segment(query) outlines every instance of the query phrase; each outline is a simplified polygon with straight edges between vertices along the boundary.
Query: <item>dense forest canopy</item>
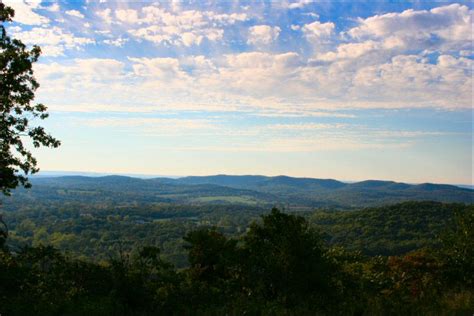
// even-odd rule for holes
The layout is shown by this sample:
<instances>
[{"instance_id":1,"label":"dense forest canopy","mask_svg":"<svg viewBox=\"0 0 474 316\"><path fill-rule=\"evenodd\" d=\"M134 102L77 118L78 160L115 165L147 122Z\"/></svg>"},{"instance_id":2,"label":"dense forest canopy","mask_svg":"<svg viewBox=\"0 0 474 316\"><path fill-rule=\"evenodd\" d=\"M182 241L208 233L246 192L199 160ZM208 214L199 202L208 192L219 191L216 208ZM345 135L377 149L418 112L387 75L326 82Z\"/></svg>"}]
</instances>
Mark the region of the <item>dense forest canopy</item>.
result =
<instances>
[{"instance_id":1,"label":"dense forest canopy","mask_svg":"<svg viewBox=\"0 0 474 316\"><path fill-rule=\"evenodd\" d=\"M8 208L4 218L9 222L10 236L8 243L12 249L19 249L23 246L51 245L72 255L97 261L105 260L117 253L119 248L129 251L141 245L160 246L164 258L179 267L187 266L183 237L186 232L202 227L217 227L219 231L229 236L239 236L246 232L248 226L268 210L264 207L226 204L194 205L162 203L114 205L107 201L85 203L74 201L67 202L60 200L26 202L19 204L7 204ZM333 210L297 211L322 233L323 239L331 246L343 246L351 250L357 250L369 255L399 255L425 247L437 247L438 238L453 221L455 212L462 210L469 210L473 207L460 204L444 204L436 202L408 202L390 206L364 209L337 211Z\"/></svg>"},{"instance_id":2,"label":"dense forest canopy","mask_svg":"<svg viewBox=\"0 0 474 316\"><path fill-rule=\"evenodd\" d=\"M355 207L379 206L392 203L416 200L420 201L429 200L443 202L472 203L474 199L474 190L449 185L431 184L412 185L387 181L366 181L354 183L345 183L334 180L284 177L242 176L230 176L223 175L207 177L188 177L176 179L164 178L143 179L120 176L92 177L74 176L47 178L33 178L32 183L36 186L31 190L16 190L12 203L34 202L39 203L55 200L88 202L94 200L115 204L151 203L206 204L237 204L253 206L262 206L267 208L278 205L297 210L324 207L345 209Z\"/></svg>"},{"instance_id":3,"label":"dense forest canopy","mask_svg":"<svg viewBox=\"0 0 474 316\"><path fill-rule=\"evenodd\" d=\"M72 258L51 247L38 246L0 252L0 309L6 315L21 315L32 313L43 315L68 314L118 315L193 314L202 315L223 314L302 315L334 315L467 314L472 313L474 306L474 249L472 245L474 226L474 212L472 206L411 203L412 212L434 207L453 210L450 222L434 247L416 250L400 256L365 256L359 251L350 251L326 244L320 232L303 217L284 213L276 209L253 222L242 235L226 236L219 227L194 227L183 236L184 248L187 254L187 264L185 268L177 270L161 256L161 250L154 246L139 245L129 252L118 247L116 255L99 263ZM409 205L397 205L378 211L402 212Z\"/></svg>"}]
</instances>

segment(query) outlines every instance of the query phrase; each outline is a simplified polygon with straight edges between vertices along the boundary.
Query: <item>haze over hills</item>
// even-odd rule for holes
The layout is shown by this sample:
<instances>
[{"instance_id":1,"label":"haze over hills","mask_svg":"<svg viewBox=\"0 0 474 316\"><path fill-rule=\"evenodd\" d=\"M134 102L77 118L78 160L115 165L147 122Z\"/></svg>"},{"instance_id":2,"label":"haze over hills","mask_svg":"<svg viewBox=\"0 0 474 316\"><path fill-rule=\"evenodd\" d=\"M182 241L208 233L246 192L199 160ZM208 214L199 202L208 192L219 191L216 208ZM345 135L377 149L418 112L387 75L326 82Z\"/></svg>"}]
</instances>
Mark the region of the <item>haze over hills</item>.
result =
<instances>
[{"instance_id":1,"label":"haze over hills","mask_svg":"<svg viewBox=\"0 0 474 316\"><path fill-rule=\"evenodd\" d=\"M77 200L97 198L114 201L145 203L214 204L243 204L264 206L281 204L293 207L349 207L372 206L411 200L429 200L445 202L473 203L474 190L451 185L426 183L414 185L389 181L370 180L352 183L347 183L331 179L298 178L286 176L271 177L255 175L242 176L216 175L214 176L193 176L174 179L166 177L145 179L122 176L108 176L98 177L70 176L32 179L33 189L29 192L18 190L17 195L33 198L55 198Z\"/></svg>"},{"instance_id":2,"label":"haze over hills","mask_svg":"<svg viewBox=\"0 0 474 316\"><path fill-rule=\"evenodd\" d=\"M239 181L246 181L250 179L257 181L270 178L289 178L301 180L303 179L314 180L325 180L321 178L300 177L281 175L276 176L258 175L238 175L218 174L214 175L198 176L159 174L120 173L108 172L95 172L73 171L45 171L41 170L40 172L29 176L32 178L46 178L61 177L76 176L95 177L118 176L122 176L143 179L153 179L157 178L164 179L172 179L181 180L185 182L195 182L199 183L202 181L217 181L213 178L221 178L219 179L229 178L234 182L238 181L238 177L243 179ZM393 181L379 180L365 180L357 181L353 180L329 179L325 179L340 182L346 184L368 181L374 181L391 182ZM461 188L474 189L474 185L468 184L449 183L448 185L456 186ZM415 185L420 183L408 182L407 184Z\"/></svg>"}]
</instances>

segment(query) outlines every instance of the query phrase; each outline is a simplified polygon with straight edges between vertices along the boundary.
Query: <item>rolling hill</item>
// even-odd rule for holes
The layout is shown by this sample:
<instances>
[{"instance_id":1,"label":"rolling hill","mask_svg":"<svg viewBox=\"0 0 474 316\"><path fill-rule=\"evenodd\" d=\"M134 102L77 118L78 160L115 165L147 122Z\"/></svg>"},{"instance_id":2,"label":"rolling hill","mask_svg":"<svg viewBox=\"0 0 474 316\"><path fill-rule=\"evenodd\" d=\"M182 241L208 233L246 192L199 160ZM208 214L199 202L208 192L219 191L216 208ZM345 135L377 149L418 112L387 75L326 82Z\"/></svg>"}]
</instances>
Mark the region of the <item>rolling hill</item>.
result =
<instances>
[{"instance_id":1,"label":"rolling hill","mask_svg":"<svg viewBox=\"0 0 474 316\"><path fill-rule=\"evenodd\" d=\"M417 201L427 200L445 202L473 203L474 190L449 185L428 183L415 185L390 181L371 180L353 183L346 183L331 179L296 178L285 176L268 177L264 176L241 176L218 175L214 176L197 176L174 179L170 178L160 178L144 179L121 176L87 177L83 176L70 176L32 179L33 190L17 190L14 195L19 199L46 199L78 201L101 201L113 203L164 203L187 204L244 204L267 207L271 205L282 205L289 207L313 208L318 207L331 207L342 208L376 206L412 200Z\"/></svg>"}]
</instances>

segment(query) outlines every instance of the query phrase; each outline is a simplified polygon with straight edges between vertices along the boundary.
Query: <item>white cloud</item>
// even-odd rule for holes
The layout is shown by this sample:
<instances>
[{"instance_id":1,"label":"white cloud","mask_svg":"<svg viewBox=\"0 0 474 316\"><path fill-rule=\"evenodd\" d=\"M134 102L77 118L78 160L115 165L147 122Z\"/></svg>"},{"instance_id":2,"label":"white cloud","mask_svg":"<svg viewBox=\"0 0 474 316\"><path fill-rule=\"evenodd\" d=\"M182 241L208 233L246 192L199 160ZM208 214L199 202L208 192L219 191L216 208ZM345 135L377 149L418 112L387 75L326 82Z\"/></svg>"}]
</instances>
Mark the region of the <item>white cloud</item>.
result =
<instances>
[{"instance_id":1,"label":"white cloud","mask_svg":"<svg viewBox=\"0 0 474 316\"><path fill-rule=\"evenodd\" d=\"M314 123L299 123L297 124L278 124L268 125L264 128L271 130L286 131L317 131L327 129L338 129L343 128L348 126L345 124L338 123L334 124Z\"/></svg>"},{"instance_id":2,"label":"white cloud","mask_svg":"<svg viewBox=\"0 0 474 316\"><path fill-rule=\"evenodd\" d=\"M129 33L135 37L159 44L163 42L171 42L175 34L177 34L177 31L173 29L160 27L161 26L151 26L143 28L129 30Z\"/></svg>"},{"instance_id":3,"label":"white cloud","mask_svg":"<svg viewBox=\"0 0 474 316\"><path fill-rule=\"evenodd\" d=\"M225 25L230 25L249 19L245 13L240 13L222 14L209 11L186 10L182 11L175 8L169 11L157 5L150 5L137 10L133 9L120 9L115 12L115 18L118 23L129 25L127 32L138 39L143 39L158 44L164 44L189 47L202 44L204 40L215 42L223 39ZM114 22L113 17L111 12L102 12L101 15L109 24Z\"/></svg>"},{"instance_id":4,"label":"white cloud","mask_svg":"<svg viewBox=\"0 0 474 316\"><path fill-rule=\"evenodd\" d=\"M290 27L293 31L297 31L301 29L302 28L298 25L293 25L293 23Z\"/></svg>"},{"instance_id":5,"label":"white cloud","mask_svg":"<svg viewBox=\"0 0 474 316\"><path fill-rule=\"evenodd\" d=\"M62 30L61 28L55 26L48 28L35 27L28 31L15 32L14 36L21 40L26 44L33 44L38 45L42 48L44 56L58 56L63 54L64 50L69 49L79 49L85 45L96 43L93 39L75 36L71 33Z\"/></svg>"},{"instance_id":6,"label":"white cloud","mask_svg":"<svg viewBox=\"0 0 474 316\"><path fill-rule=\"evenodd\" d=\"M176 25L177 26L170 25L166 26L154 25L132 30L128 32L135 37L144 39L157 44L166 43L176 45L186 45L184 46L198 45L202 43L203 39L206 39L212 42L215 42L223 38L224 30L216 28L205 28L201 29L190 26Z\"/></svg>"},{"instance_id":7,"label":"white cloud","mask_svg":"<svg viewBox=\"0 0 474 316\"><path fill-rule=\"evenodd\" d=\"M124 44L130 40L126 38L118 38L116 39L107 39L103 41L103 43L117 47L123 47Z\"/></svg>"},{"instance_id":8,"label":"white cloud","mask_svg":"<svg viewBox=\"0 0 474 316\"><path fill-rule=\"evenodd\" d=\"M316 58L319 60L329 61L333 61L339 59L352 58L358 58L372 51L379 49L381 45L375 41L369 40L368 41L357 43L352 43L342 44L338 46L336 52L329 52L318 54Z\"/></svg>"},{"instance_id":9,"label":"white cloud","mask_svg":"<svg viewBox=\"0 0 474 316\"><path fill-rule=\"evenodd\" d=\"M218 69L213 61L207 58L203 55L196 56L190 56L182 58L179 62L180 66L186 68L196 77L207 76L210 74L218 72Z\"/></svg>"},{"instance_id":10,"label":"white cloud","mask_svg":"<svg viewBox=\"0 0 474 316\"><path fill-rule=\"evenodd\" d=\"M112 12L110 8L108 8L101 11L97 11L96 13L99 17L103 19L106 24L111 24L112 22L112 16L111 14Z\"/></svg>"},{"instance_id":11,"label":"white cloud","mask_svg":"<svg viewBox=\"0 0 474 316\"><path fill-rule=\"evenodd\" d=\"M46 45L42 45L41 47L42 55L45 56L56 57L65 55L64 54L64 48L60 46Z\"/></svg>"},{"instance_id":12,"label":"white cloud","mask_svg":"<svg viewBox=\"0 0 474 316\"><path fill-rule=\"evenodd\" d=\"M84 15L80 12L77 10L69 10L65 11L65 14L82 19L84 18Z\"/></svg>"},{"instance_id":13,"label":"white cloud","mask_svg":"<svg viewBox=\"0 0 474 316\"><path fill-rule=\"evenodd\" d=\"M366 101L372 106L388 107L421 107L468 108L472 101L472 59L464 58L463 51L469 51L472 44L470 27L473 13L466 6L450 5L427 10L409 10L399 13L389 13L358 20L359 25L349 30L343 38L343 42L331 50L316 52L314 59L309 61L313 66L302 70L302 80L315 85L327 92L326 96L350 99L355 102ZM382 105L384 99L388 102L386 106ZM398 99L397 105L391 102ZM434 56L440 56L433 61Z\"/></svg>"},{"instance_id":14,"label":"white cloud","mask_svg":"<svg viewBox=\"0 0 474 316\"><path fill-rule=\"evenodd\" d=\"M219 14L214 13L210 11L209 11L205 13L209 19L209 20L220 23L224 25L231 25L240 22L246 21L249 17L244 13Z\"/></svg>"},{"instance_id":15,"label":"white cloud","mask_svg":"<svg viewBox=\"0 0 474 316\"><path fill-rule=\"evenodd\" d=\"M304 123L282 124L259 125L242 130L236 127L223 125L218 119L203 119L148 117L144 116L132 117L117 117L111 116L97 119L76 119L72 122L81 126L90 126L96 128L113 128L131 133L137 133L150 136L175 136L179 135L194 136L211 136L213 140L209 145L199 146L184 143L180 146L174 143L173 148L182 151L235 151L268 152L315 152L323 150L348 150L371 149L402 148L413 144L413 140L422 137L443 135L443 133L426 131L401 131L370 129L364 126L336 123L331 124L313 123ZM233 147L220 145L222 137L227 139L230 137L234 138Z\"/></svg>"},{"instance_id":16,"label":"white cloud","mask_svg":"<svg viewBox=\"0 0 474 316\"><path fill-rule=\"evenodd\" d=\"M40 1L34 1L28 2L21 0L4 0L3 3L8 6L12 7L15 11L14 21L22 24L29 25L42 25L47 24L51 21L46 17L41 15L34 11L40 7Z\"/></svg>"},{"instance_id":17,"label":"white cloud","mask_svg":"<svg viewBox=\"0 0 474 316\"><path fill-rule=\"evenodd\" d=\"M216 127L211 120L203 119L191 119L169 118L155 118L139 117L137 118L111 118L89 119L83 119L78 122L81 126L86 125L94 127L117 127L128 130L137 128L146 133L171 135L196 133L196 131L211 130L216 129Z\"/></svg>"},{"instance_id":18,"label":"white cloud","mask_svg":"<svg viewBox=\"0 0 474 316\"><path fill-rule=\"evenodd\" d=\"M137 23L141 23L140 19L138 17L138 11L130 9L124 9L120 10L117 10L115 13L116 16L119 21L125 23L130 23L132 24Z\"/></svg>"},{"instance_id":19,"label":"white cloud","mask_svg":"<svg viewBox=\"0 0 474 316\"><path fill-rule=\"evenodd\" d=\"M301 57L296 53L292 52L281 54L274 54L258 52L248 52L250 53L232 54L225 56L225 63L219 65L218 72L214 72L198 78L198 83L202 86L210 87L207 90L222 93L227 99L234 98L253 98L253 101L241 99L240 103L250 102L254 103L257 99L261 103L266 103L269 108L274 102L267 99L276 98L291 98L302 94L304 89L297 77L299 70L302 65Z\"/></svg>"},{"instance_id":20,"label":"white cloud","mask_svg":"<svg viewBox=\"0 0 474 316\"><path fill-rule=\"evenodd\" d=\"M198 35L192 32L186 32L181 35L181 39L183 43L185 46L200 45L204 37L203 35Z\"/></svg>"},{"instance_id":21,"label":"white cloud","mask_svg":"<svg viewBox=\"0 0 474 316\"><path fill-rule=\"evenodd\" d=\"M333 22L322 23L318 21L309 24L303 25L302 29L307 39L313 42L318 42L318 41L326 39L332 36L334 32L335 26Z\"/></svg>"},{"instance_id":22,"label":"white cloud","mask_svg":"<svg viewBox=\"0 0 474 316\"><path fill-rule=\"evenodd\" d=\"M181 70L179 60L174 58L133 58L129 57L129 60L133 62L133 70L135 75L142 77L152 77L156 79L173 81L174 80L181 80L187 77L186 73Z\"/></svg>"},{"instance_id":23,"label":"white cloud","mask_svg":"<svg viewBox=\"0 0 474 316\"><path fill-rule=\"evenodd\" d=\"M249 35L247 43L255 45L266 45L270 44L276 40L277 40L281 30L278 26L273 27L268 25L257 25L249 28Z\"/></svg>"},{"instance_id":24,"label":"white cloud","mask_svg":"<svg viewBox=\"0 0 474 316\"><path fill-rule=\"evenodd\" d=\"M410 142L400 142L390 143L378 141L357 139L346 137L342 138L332 137L329 136L324 138L317 138L309 139L305 137L290 137L274 138L260 142L252 142L248 139L246 142L236 143L231 146L184 146L175 149L182 151L239 152L265 152L286 153L309 152L332 151L343 151L369 149L397 149L409 147L414 144Z\"/></svg>"},{"instance_id":25,"label":"white cloud","mask_svg":"<svg viewBox=\"0 0 474 316\"><path fill-rule=\"evenodd\" d=\"M374 16L364 19L359 19L359 25L349 30L348 33L352 38L359 39L369 38L381 40L381 42L394 41L398 42L397 46L403 46L407 49L420 49L433 47L443 50L469 48L472 40L472 21L473 11L466 6L458 4L446 5L428 10L415 10L411 9L398 13L390 13Z\"/></svg>"},{"instance_id":26,"label":"white cloud","mask_svg":"<svg viewBox=\"0 0 474 316\"><path fill-rule=\"evenodd\" d=\"M10 33L10 32L15 33L21 32L22 31L22 27L18 26L11 26L7 28L7 32Z\"/></svg>"},{"instance_id":27,"label":"white cloud","mask_svg":"<svg viewBox=\"0 0 474 316\"><path fill-rule=\"evenodd\" d=\"M336 34L334 23L312 22L301 27L302 34L313 44L309 48L315 52L308 60L306 52L267 53L254 51L234 53L229 49L211 56L180 54L176 57L143 58L141 54L131 56L123 62L106 62L110 68L101 68L98 61L93 63L101 72L96 71L82 61L76 60L63 68L53 64L43 68L43 73L55 68L54 75L45 76L55 91L44 88L42 93L58 100L59 96L77 101L81 109L91 110L86 104L117 104L106 111L133 107L133 111L149 111L154 108L161 110L246 111L265 116L319 116L322 109L331 110L354 108L405 108L428 107L455 109L469 109L472 105L472 61L469 57L470 48L466 48L471 42L455 31L471 20L464 6L452 5L425 11L407 11L400 13L391 13L359 20L357 25L345 33ZM102 43L121 46L132 34L135 39L185 47L197 46L224 38L225 25L247 19L248 15L219 14L208 11L170 11L158 6L148 6L138 10L130 10L125 4L122 11L103 11L113 24ZM56 39L62 36L56 28L51 34L43 32L28 36L31 43L35 38L45 38L43 45L50 55L60 55L67 48L79 48L91 43L89 39L76 40ZM267 25L254 25L249 31L249 44L268 45L279 37L280 28ZM438 44L423 45L426 34L435 34L434 39L441 39ZM411 41L416 41L418 50L406 50L406 44ZM432 14L441 19L441 26L433 25ZM417 30L398 25L404 22L417 26ZM245 35L246 24L235 29ZM126 38L115 34L129 31ZM427 16L426 22L418 21L420 16ZM137 21L129 26L122 21ZM444 31L453 36L450 40ZM78 71L82 66L88 71ZM452 18L440 18L446 14ZM204 54L199 50L193 50L198 54ZM56 86L63 90L60 94Z\"/></svg>"},{"instance_id":28,"label":"white cloud","mask_svg":"<svg viewBox=\"0 0 474 316\"><path fill-rule=\"evenodd\" d=\"M288 4L288 8L291 9L300 9L309 4L313 3L315 1L313 0L299 0L295 2L293 2Z\"/></svg>"},{"instance_id":29,"label":"white cloud","mask_svg":"<svg viewBox=\"0 0 474 316\"><path fill-rule=\"evenodd\" d=\"M54 3L46 7L42 7L45 9L51 12L58 12L60 11L60 7L58 3Z\"/></svg>"},{"instance_id":30,"label":"white cloud","mask_svg":"<svg viewBox=\"0 0 474 316\"><path fill-rule=\"evenodd\" d=\"M68 65L61 65L57 63L45 64L40 64L35 66L35 71L42 80L43 81L64 81L64 87L59 87L55 85L50 86L44 85L43 89L52 89L52 91L63 89L67 89L74 85L86 85L91 82L104 83L112 81L124 80L124 65L122 62L112 59L106 59L92 58L90 59L74 59L72 64Z\"/></svg>"},{"instance_id":31,"label":"white cloud","mask_svg":"<svg viewBox=\"0 0 474 316\"><path fill-rule=\"evenodd\" d=\"M228 65L235 69L250 68L254 68L258 69L262 68L266 69L273 68L284 70L283 69L289 70L293 66L297 65L299 59L299 55L294 52L290 52L282 54L275 54L259 52L249 52L247 53L242 53L238 54L226 55L226 58Z\"/></svg>"},{"instance_id":32,"label":"white cloud","mask_svg":"<svg viewBox=\"0 0 474 316\"><path fill-rule=\"evenodd\" d=\"M47 82L45 90L52 86L50 97L56 99L62 94L57 91L63 89L64 98L76 100L80 104L94 103L105 104L119 102L122 107L136 104L134 111L150 111L154 108L172 110L253 111L264 116L321 116L321 109L376 108L400 108L431 107L455 109L471 108L472 88L471 70L474 65L471 59L442 54L434 64L422 56L410 55L397 55L387 61L372 63L358 63L356 58L349 56L320 65L309 64L297 53L274 54L259 52L230 54L214 60L204 56L188 56L181 58L143 58L129 57L129 66L115 60L75 60L74 64L62 67L56 64L41 65L41 82Z\"/></svg>"},{"instance_id":33,"label":"white cloud","mask_svg":"<svg viewBox=\"0 0 474 316\"><path fill-rule=\"evenodd\" d=\"M469 71L474 66L474 62L470 59L453 57L448 55L442 55L438 58L437 63L433 64L421 57L413 55L400 55L392 58L389 62L378 65L369 66L358 69L353 78L354 85L352 94L356 93L361 96L369 96L380 99L396 99L402 102L406 102L407 106L417 107L417 105L425 106L429 104L449 108L469 108L472 101L472 78Z\"/></svg>"}]
</instances>

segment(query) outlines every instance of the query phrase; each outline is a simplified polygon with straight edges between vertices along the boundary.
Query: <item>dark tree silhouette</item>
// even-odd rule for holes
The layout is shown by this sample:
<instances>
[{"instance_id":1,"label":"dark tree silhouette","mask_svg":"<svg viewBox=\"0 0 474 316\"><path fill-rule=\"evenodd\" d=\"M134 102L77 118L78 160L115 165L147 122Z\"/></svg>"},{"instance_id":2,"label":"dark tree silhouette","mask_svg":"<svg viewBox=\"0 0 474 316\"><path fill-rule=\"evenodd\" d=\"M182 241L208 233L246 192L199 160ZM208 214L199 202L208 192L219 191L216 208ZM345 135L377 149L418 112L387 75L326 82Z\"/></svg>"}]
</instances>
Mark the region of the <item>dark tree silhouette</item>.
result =
<instances>
[{"instance_id":1,"label":"dark tree silhouette","mask_svg":"<svg viewBox=\"0 0 474 316\"><path fill-rule=\"evenodd\" d=\"M252 289L250 296L258 295L270 300L276 300L287 306L302 305L302 297L312 297L313 302L317 301L331 293L330 278L331 270L324 254L322 239L317 231L314 231L303 217L283 213L274 208L270 214L262 216L262 224L256 223L251 225L248 232L243 239L245 243L244 250L248 265L245 269L247 276L247 287Z\"/></svg>"},{"instance_id":2,"label":"dark tree silhouette","mask_svg":"<svg viewBox=\"0 0 474 316\"><path fill-rule=\"evenodd\" d=\"M3 220L1 213L0 215L0 252L3 248L4 250L6 240L8 236L8 228L6 224Z\"/></svg>"},{"instance_id":3,"label":"dark tree silhouette","mask_svg":"<svg viewBox=\"0 0 474 316\"><path fill-rule=\"evenodd\" d=\"M6 33L5 22L11 22L14 15L13 9L0 3L0 128L0 189L4 194L9 195L10 191L20 185L27 188L31 186L28 180L28 175L38 172L37 161L24 144L25 140L29 139L35 147L45 146L50 147L58 147L60 142L46 132L43 127L29 125L32 119L44 119L48 117L46 105L33 103L35 92L39 85L34 76L32 66L39 58L41 51L38 46L34 46L30 49L19 40L10 38Z\"/></svg>"}]
</instances>

